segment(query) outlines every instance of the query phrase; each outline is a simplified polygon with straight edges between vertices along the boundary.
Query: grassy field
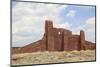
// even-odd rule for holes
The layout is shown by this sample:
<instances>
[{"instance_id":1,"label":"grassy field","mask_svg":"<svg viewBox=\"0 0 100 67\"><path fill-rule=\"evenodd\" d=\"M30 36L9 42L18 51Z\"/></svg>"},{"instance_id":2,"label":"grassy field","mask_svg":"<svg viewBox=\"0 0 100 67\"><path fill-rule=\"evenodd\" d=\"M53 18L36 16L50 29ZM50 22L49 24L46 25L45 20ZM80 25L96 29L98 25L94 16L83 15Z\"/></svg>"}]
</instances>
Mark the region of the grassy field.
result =
<instances>
[{"instance_id":1,"label":"grassy field","mask_svg":"<svg viewBox=\"0 0 100 67\"><path fill-rule=\"evenodd\" d=\"M83 50L79 51L69 51L55 52L48 52L50 51L40 52L27 53L19 54L13 54L12 57L12 65L24 65L35 64L39 64L54 63L58 63L67 62L71 62L86 61L94 61L95 59L95 50L88 50L84 51Z\"/></svg>"}]
</instances>

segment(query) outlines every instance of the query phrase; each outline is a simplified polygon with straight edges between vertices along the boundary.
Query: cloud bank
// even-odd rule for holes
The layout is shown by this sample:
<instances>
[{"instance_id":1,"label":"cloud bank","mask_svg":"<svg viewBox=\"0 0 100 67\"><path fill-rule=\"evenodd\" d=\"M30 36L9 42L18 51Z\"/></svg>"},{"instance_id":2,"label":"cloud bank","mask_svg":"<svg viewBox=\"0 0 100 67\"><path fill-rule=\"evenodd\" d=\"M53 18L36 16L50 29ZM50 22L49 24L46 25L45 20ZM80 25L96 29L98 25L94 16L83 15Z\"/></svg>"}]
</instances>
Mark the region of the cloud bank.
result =
<instances>
[{"instance_id":1,"label":"cloud bank","mask_svg":"<svg viewBox=\"0 0 100 67\"><path fill-rule=\"evenodd\" d=\"M86 39L92 41L90 40L95 41L92 39L95 39L95 21L95 17L91 17L86 19L85 22L85 24L77 27L73 29L72 26L72 25L69 21L65 21L66 18L62 18L63 14L62 16L62 12L68 8L70 6L68 5L51 4L37 3L21 2L17 2L15 3L14 1L14 6L12 8L12 46L24 46L32 42L38 41L39 40L43 37L45 24L45 20L48 19L52 20L54 23L53 22L54 26L54 27L61 28L63 28L71 30L75 33L78 34L76 33L80 31L80 29L82 29L86 31L86 36L89 36L87 37L86 38ZM76 16L77 12L76 10L68 10L65 15L68 17L73 18ZM91 33L94 33L92 34L91 35L94 35L91 39L90 32Z\"/></svg>"}]
</instances>

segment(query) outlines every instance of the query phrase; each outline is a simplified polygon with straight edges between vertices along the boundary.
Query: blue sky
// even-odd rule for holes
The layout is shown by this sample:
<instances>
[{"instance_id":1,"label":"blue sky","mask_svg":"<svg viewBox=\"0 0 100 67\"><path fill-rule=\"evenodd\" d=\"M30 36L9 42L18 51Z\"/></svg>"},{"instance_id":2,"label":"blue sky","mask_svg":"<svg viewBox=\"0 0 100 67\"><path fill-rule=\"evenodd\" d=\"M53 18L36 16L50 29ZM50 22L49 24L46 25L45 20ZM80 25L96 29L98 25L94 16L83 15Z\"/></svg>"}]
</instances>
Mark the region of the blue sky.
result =
<instances>
[{"instance_id":1,"label":"blue sky","mask_svg":"<svg viewBox=\"0 0 100 67\"><path fill-rule=\"evenodd\" d=\"M48 19L53 21L54 27L61 28L63 28L71 30L73 33L74 34L79 34L80 30L84 30L85 32L85 34L86 40L90 41L95 42L95 6L87 6L73 5L69 5L53 4L38 3L22 2L17 2L13 1L12 8L12 38L13 36L12 43L13 41L12 45L15 46L24 46L32 42L34 42L41 39L43 37L44 31L45 20Z\"/></svg>"},{"instance_id":2,"label":"blue sky","mask_svg":"<svg viewBox=\"0 0 100 67\"><path fill-rule=\"evenodd\" d=\"M69 7L63 10L62 10L60 15L63 20L63 21L67 21L71 23L72 24L74 25L71 27L75 27L80 25L85 24L85 20L88 18L93 17L95 17L95 7L91 6L84 6L72 5L68 5ZM75 16L73 17L66 16L66 13L70 12L68 11L71 10L75 11Z\"/></svg>"}]
</instances>

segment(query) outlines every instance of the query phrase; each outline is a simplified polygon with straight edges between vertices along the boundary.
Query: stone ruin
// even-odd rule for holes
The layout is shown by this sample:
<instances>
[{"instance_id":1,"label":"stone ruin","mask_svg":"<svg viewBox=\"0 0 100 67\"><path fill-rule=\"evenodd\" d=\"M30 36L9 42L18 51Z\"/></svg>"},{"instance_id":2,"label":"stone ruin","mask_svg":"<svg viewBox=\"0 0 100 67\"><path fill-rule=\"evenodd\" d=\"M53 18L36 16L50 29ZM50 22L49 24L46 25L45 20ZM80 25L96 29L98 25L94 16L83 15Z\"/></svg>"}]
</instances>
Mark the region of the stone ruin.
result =
<instances>
[{"instance_id":1,"label":"stone ruin","mask_svg":"<svg viewBox=\"0 0 100 67\"><path fill-rule=\"evenodd\" d=\"M74 35L73 36L72 31L61 28L54 28L53 26L53 22L50 20L46 20L45 23L45 31L44 35L42 39L38 41L27 45L23 47L12 47L12 53L15 53L13 54L18 53L29 53L39 51L66 51L79 50L77 51L82 50L94 50L95 48L95 43L90 42L85 40L85 35L84 31L81 30L80 33L80 35Z\"/></svg>"}]
</instances>

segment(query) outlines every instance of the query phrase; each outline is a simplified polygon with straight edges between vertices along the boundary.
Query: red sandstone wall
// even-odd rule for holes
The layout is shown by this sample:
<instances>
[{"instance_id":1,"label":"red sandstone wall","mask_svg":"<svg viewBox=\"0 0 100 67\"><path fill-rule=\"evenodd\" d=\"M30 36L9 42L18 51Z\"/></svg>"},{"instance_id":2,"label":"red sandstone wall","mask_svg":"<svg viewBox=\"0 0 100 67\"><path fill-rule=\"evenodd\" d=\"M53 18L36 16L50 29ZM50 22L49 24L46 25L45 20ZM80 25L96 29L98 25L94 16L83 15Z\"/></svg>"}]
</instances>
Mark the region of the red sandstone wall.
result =
<instances>
[{"instance_id":1,"label":"red sandstone wall","mask_svg":"<svg viewBox=\"0 0 100 67\"><path fill-rule=\"evenodd\" d=\"M80 50L83 50L85 48L83 47L85 44L85 36L84 31L81 30L80 33Z\"/></svg>"},{"instance_id":2,"label":"red sandstone wall","mask_svg":"<svg viewBox=\"0 0 100 67\"><path fill-rule=\"evenodd\" d=\"M42 40L41 40L39 41L38 41L34 43L32 43L26 46L17 48L13 48L13 52L11 53L27 53L25 52L29 53L37 51L41 51L45 50L45 46L46 45L42 44Z\"/></svg>"},{"instance_id":3,"label":"red sandstone wall","mask_svg":"<svg viewBox=\"0 0 100 67\"><path fill-rule=\"evenodd\" d=\"M52 51L56 50L55 49L54 45L54 41L53 28L53 22L51 21L46 20L45 31L46 36L46 40L47 50Z\"/></svg>"},{"instance_id":4,"label":"red sandstone wall","mask_svg":"<svg viewBox=\"0 0 100 67\"><path fill-rule=\"evenodd\" d=\"M62 41L63 35L63 30L61 29L53 28L54 34L54 41L55 49L56 51L60 51L63 50L63 44L62 46L63 39Z\"/></svg>"},{"instance_id":5,"label":"red sandstone wall","mask_svg":"<svg viewBox=\"0 0 100 67\"><path fill-rule=\"evenodd\" d=\"M18 48L12 48L12 53L28 53L38 51L61 51L65 50L63 51L78 50L89 50L87 49L91 50L95 49L95 44L87 41L85 41L85 36L84 31L80 31L80 35L72 35L72 32L71 31L60 28L53 28L53 22L48 20L44 21L46 22L45 27L45 31L44 35L42 39L34 43L32 43L26 46Z\"/></svg>"},{"instance_id":6,"label":"red sandstone wall","mask_svg":"<svg viewBox=\"0 0 100 67\"><path fill-rule=\"evenodd\" d=\"M88 41L85 41L85 50L92 50L96 48L95 43L92 43Z\"/></svg>"},{"instance_id":7,"label":"red sandstone wall","mask_svg":"<svg viewBox=\"0 0 100 67\"><path fill-rule=\"evenodd\" d=\"M80 42L79 35L72 35L70 39L69 51L70 50L79 50L80 49L79 45L80 47Z\"/></svg>"},{"instance_id":8,"label":"red sandstone wall","mask_svg":"<svg viewBox=\"0 0 100 67\"><path fill-rule=\"evenodd\" d=\"M65 30L67 31L64 31L63 36L63 41L64 49L65 51L70 50L70 46L69 48L70 44L70 38L72 35L69 31Z\"/></svg>"}]
</instances>

